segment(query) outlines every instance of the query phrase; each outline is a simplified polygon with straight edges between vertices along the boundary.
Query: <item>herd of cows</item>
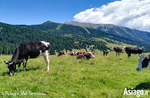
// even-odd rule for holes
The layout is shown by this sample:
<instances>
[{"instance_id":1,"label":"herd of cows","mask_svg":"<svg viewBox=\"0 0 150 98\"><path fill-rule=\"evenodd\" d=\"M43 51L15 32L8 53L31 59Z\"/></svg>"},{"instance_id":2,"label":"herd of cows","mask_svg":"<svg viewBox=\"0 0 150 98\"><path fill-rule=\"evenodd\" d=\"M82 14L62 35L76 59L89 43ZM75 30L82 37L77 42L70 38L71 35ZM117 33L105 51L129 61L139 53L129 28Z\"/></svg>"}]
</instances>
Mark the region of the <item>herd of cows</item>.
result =
<instances>
[{"instance_id":1,"label":"herd of cows","mask_svg":"<svg viewBox=\"0 0 150 98\"><path fill-rule=\"evenodd\" d=\"M49 42L41 41L39 42L25 42L21 43L17 46L13 55L10 61L4 61L8 66L9 71L10 75L14 75L14 73L16 69L16 63L18 66L18 73L20 70L20 66L23 61L24 72L25 71L27 60L30 58L35 58L41 55L43 56L47 64L47 71L49 71L49 58L50 44ZM147 68L149 67L150 69L150 54L146 56L142 54L142 48L125 47L125 46L123 47L114 47L114 51L116 52L116 56L120 54L124 49L127 54L128 54L128 58L131 57L131 54L139 54L139 60L138 60L139 62L138 67L136 69L137 71L141 71L142 69ZM94 58L95 52L90 52L88 53L84 51L79 51L81 52L71 52L68 54L72 56L75 55L77 56L76 59L85 59L89 60L90 58ZM66 51L60 51L60 54L59 52L58 56L67 55ZM103 51L103 55L105 56L106 54L106 57L109 52L107 51Z\"/></svg>"},{"instance_id":2,"label":"herd of cows","mask_svg":"<svg viewBox=\"0 0 150 98\"><path fill-rule=\"evenodd\" d=\"M87 53L86 51L82 51L78 52L72 52L68 53L68 55L74 56L75 54L77 57L77 59L85 59L89 60L90 58L94 58L95 56L94 57L95 52L91 52ZM59 51L61 52L57 55L59 56L66 55L67 54L66 51Z\"/></svg>"}]
</instances>

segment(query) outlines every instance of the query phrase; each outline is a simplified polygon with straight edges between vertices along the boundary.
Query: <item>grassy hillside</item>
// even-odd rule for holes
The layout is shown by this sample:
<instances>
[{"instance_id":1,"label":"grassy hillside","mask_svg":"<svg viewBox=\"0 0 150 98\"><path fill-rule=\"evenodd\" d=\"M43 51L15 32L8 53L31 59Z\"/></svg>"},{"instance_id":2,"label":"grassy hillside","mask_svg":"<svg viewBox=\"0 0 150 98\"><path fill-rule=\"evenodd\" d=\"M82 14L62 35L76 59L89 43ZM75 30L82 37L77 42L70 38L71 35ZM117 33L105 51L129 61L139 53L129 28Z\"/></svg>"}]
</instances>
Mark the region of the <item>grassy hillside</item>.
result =
<instances>
[{"instance_id":1,"label":"grassy hillside","mask_svg":"<svg viewBox=\"0 0 150 98\"><path fill-rule=\"evenodd\" d=\"M106 32L107 33L112 34L123 37L134 40L139 41L146 43L150 44L149 43L150 39L150 34L149 32L141 31L135 29L131 29L126 27L119 26L111 24L99 24L85 23L73 21L69 21L64 24L79 26L91 28Z\"/></svg>"},{"instance_id":2,"label":"grassy hillside","mask_svg":"<svg viewBox=\"0 0 150 98\"><path fill-rule=\"evenodd\" d=\"M95 53L95 58L88 60L76 60L76 57L72 57L68 55L66 56L58 57L55 55L50 55L50 71L46 73L46 64L43 58L41 57L34 59L29 59L27 66L27 71L23 72L23 67L21 67L21 72L16 72L14 76L9 76L7 67L3 61L6 60L10 60L11 55L0 55L0 78L1 82L0 89L0 97L9 98L13 97L18 98L24 97L33 98L65 98L72 98L70 97L77 98L123 98L136 98L136 95L123 95L125 88L130 89L139 90L150 91L150 82L149 71L148 69L138 72L135 70L138 64L138 55L133 55L129 60L126 54L122 53L120 57L116 57L114 52L109 53L108 56L103 57L101 52ZM150 97L150 92L149 95L141 95L141 97L148 98Z\"/></svg>"}]
</instances>

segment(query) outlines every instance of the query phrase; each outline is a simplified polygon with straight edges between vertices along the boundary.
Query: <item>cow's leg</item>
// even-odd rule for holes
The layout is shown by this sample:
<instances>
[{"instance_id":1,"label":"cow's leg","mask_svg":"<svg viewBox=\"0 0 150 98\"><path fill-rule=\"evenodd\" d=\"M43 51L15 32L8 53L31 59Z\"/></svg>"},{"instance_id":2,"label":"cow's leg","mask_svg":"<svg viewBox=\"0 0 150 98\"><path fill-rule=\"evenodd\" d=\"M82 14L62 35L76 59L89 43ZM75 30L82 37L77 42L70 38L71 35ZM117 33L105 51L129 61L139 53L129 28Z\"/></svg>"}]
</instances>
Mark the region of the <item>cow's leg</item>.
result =
<instances>
[{"instance_id":1,"label":"cow's leg","mask_svg":"<svg viewBox=\"0 0 150 98\"><path fill-rule=\"evenodd\" d=\"M27 60L28 59L23 59L23 65L24 71L25 71Z\"/></svg>"},{"instance_id":2,"label":"cow's leg","mask_svg":"<svg viewBox=\"0 0 150 98\"><path fill-rule=\"evenodd\" d=\"M18 65L18 72L20 72L20 68L21 64L20 62Z\"/></svg>"},{"instance_id":3,"label":"cow's leg","mask_svg":"<svg viewBox=\"0 0 150 98\"><path fill-rule=\"evenodd\" d=\"M132 57L131 56L131 53L128 53L128 58Z\"/></svg>"},{"instance_id":4,"label":"cow's leg","mask_svg":"<svg viewBox=\"0 0 150 98\"><path fill-rule=\"evenodd\" d=\"M131 59L131 52L129 56Z\"/></svg>"},{"instance_id":5,"label":"cow's leg","mask_svg":"<svg viewBox=\"0 0 150 98\"><path fill-rule=\"evenodd\" d=\"M47 71L49 71L49 53L47 49L44 53L42 53L43 56L47 64Z\"/></svg>"},{"instance_id":6,"label":"cow's leg","mask_svg":"<svg viewBox=\"0 0 150 98\"><path fill-rule=\"evenodd\" d=\"M120 56L120 52L118 52L118 56Z\"/></svg>"}]
</instances>

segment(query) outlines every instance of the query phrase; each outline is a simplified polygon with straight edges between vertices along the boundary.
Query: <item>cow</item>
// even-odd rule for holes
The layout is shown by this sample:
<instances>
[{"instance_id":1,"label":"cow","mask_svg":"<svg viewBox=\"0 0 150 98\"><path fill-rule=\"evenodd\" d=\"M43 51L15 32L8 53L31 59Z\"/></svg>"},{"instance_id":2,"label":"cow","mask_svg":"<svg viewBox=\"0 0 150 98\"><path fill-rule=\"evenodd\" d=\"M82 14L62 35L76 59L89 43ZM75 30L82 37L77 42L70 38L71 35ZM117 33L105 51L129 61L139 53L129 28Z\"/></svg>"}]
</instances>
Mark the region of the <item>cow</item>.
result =
<instances>
[{"instance_id":1,"label":"cow","mask_svg":"<svg viewBox=\"0 0 150 98\"><path fill-rule=\"evenodd\" d=\"M71 52L67 54L73 56L77 54L77 52Z\"/></svg>"},{"instance_id":2,"label":"cow","mask_svg":"<svg viewBox=\"0 0 150 98\"><path fill-rule=\"evenodd\" d=\"M86 54L88 52L84 51L79 51L81 52L77 52L77 55L82 54Z\"/></svg>"},{"instance_id":3,"label":"cow","mask_svg":"<svg viewBox=\"0 0 150 98\"><path fill-rule=\"evenodd\" d=\"M121 48L123 47L115 47L113 48L116 53L116 57L118 55L119 56L123 49Z\"/></svg>"},{"instance_id":4,"label":"cow","mask_svg":"<svg viewBox=\"0 0 150 98\"><path fill-rule=\"evenodd\" d=\"M89 60L91 58L95 58L95 56L90 52L86 54L79 54L76 59L85 59Z\"/></svg>"},{"instance_id":5,"label":"cow","mask_svg":"<svg viewBox=\"0 0 150 98\"><path fill-rule=\"evenodd\" d=\"M106 57L109 52L107 51L103 51L103 55L104 57L106 54Z\"/></svg>"},{"instance_id":6,"label":"cow","mask_svg":"<svg viewBox=\"0 0 150 98\"><path fill-rule=\"evenodd\" d=\"M58 55L59 56L65 55L66 57L66 51L60 51Z\"/></svg>"},{"instance_id":7,"label":"cow","mask_svg":"<svg viewBox=\"0 0 150 98\"><path fill-rule=\"evenodd\" d=\"M128 54L128 58L131 57L131 53L134 54L141 54L143 50L141 49L143 48L139 48L129 47L124 46L123 48L126 52Z\"/></svg>"},{"instance_id":8,"label":"cow","mask_svg":"<svg viewBox=\"0 0 150 98\"><path fill-rule=\"evenodd\" d=\"M8 68L11 76L14 75L15 69L16 71L16 64L18 64L18 73L20 70L20 66L23 61L24 72L25 71L27 60L30 58L35 58L41 55L43 56L47 64L47 71L49 71L49 58L50 44L49 42L41 41L39 42L25 42L21 43L17 46L13 55L11 59L11 61L4 61L7 65L8 63Z\"/></svg>"},{"instance_id":9,"label":"cow","mask_svg":"<svg viewBox=\"0 0 150 98\"><path fill-rule=\"evenodd\" d=\"M136 69L137 71L141 71L141 70L149 67L150 70L150 54L146 56L142 54L140 54L139 57L138 61L139 61L138 67Z\"/></svg>"}]
</instances>

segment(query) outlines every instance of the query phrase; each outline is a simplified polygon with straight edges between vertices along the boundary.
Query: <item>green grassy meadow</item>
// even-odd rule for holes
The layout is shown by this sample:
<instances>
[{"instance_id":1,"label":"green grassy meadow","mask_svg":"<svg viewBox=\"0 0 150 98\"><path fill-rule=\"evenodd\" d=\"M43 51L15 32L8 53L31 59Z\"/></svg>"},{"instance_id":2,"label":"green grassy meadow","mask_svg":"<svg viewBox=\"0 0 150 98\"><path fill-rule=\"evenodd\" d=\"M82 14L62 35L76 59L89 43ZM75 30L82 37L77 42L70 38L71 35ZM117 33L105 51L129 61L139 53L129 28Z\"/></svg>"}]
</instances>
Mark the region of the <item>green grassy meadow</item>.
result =
<instances>
[{"instance_id":1,"label":"green grassy meadow","mask_svg":"<svg viewBox=\"0 0 150 98\"><path fill-rule=\"evenodd\" d=\"M71 56L67 55L67 56L58 57L55 55L49 55L50 61L50 70L48 73L46 70L46 64L42 56L38 58L34 59L29 59L27 63L26 72L23 71L23 66L21 66L21 72L15 72L15 76L9 76L8 69L6 64L4 64L4 60L10 60L13 55L0 55L0 98L14 98L12 97L19 98L136 98L136 95L124 95L125 88L129 89L138 90L150 91L150 73L149 69L142 70L141 72L135 71L138 64L138 55L131 55L131 58L127 58L127 54L123 53L118 57L114 52L110 52L107 56L103 56L101 51L95 54L95 58L88 60L76 60L76 56ZM147 95L142 95L139 97L145 98L150 98L150 93Z\"/></svg>"}]
</instances>

